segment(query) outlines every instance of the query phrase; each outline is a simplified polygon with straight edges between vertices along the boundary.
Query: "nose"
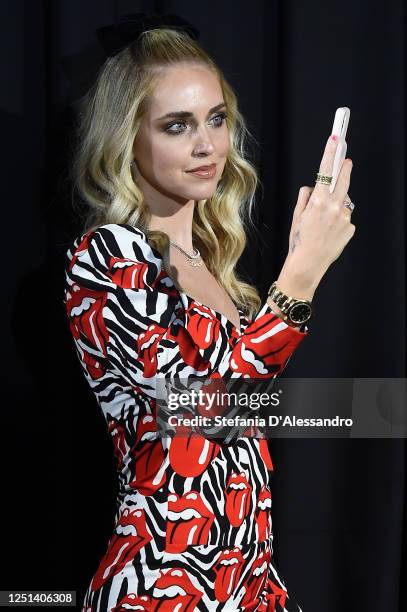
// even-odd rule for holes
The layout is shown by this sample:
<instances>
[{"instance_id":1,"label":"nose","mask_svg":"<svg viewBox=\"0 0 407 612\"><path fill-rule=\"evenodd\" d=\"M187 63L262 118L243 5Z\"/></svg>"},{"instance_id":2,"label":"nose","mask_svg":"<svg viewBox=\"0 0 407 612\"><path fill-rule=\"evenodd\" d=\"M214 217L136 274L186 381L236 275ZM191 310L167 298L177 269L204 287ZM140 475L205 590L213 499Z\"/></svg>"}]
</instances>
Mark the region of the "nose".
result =
<instances>
[{"instance_id":1,"label":"nose","mask_svg":"<svg viewBox=\"0 0 407 612\"><path fill-rule=\"evenodd\" d=\"M214 151L214 147L206 131L207 130L199 130L197 133L197 141L195 144L193 152L193 156L206 156L211 155Z\"/></svg>"}]
</instances>

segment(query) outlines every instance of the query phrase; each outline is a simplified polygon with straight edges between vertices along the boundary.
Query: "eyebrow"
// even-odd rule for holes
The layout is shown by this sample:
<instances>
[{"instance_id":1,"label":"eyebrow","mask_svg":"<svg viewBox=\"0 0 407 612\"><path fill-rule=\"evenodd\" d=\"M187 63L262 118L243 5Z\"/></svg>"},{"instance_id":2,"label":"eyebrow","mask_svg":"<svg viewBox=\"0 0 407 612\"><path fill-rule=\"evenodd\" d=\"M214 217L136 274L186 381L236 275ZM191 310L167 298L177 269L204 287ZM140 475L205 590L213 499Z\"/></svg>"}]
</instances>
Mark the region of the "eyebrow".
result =
<instances>
[{"instance_id":1,"label":"eyebrow","mask_svg":"<svg viewBox=\"0 0 407 612\"><path fill-rule=\"evenodd\" d=\"M189 118L193 117L193 113L192 113L188 111L174 111L166 114L162 116L155 120L157 121L168 118ZM209 110L208 115L224 107L226 107L226 103L222 102Z\"/></svg>"}]
</instances>

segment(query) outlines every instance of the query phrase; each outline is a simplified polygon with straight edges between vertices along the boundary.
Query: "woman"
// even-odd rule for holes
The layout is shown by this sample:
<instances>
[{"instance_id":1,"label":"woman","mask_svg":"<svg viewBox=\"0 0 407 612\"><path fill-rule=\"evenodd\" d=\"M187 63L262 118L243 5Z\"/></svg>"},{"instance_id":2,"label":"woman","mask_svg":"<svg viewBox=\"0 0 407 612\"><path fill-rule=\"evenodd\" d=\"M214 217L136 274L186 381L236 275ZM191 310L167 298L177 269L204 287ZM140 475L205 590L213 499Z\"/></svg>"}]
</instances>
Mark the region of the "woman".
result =
<instances>
[{"instance_id":1,"label":"woman","mask_svg":"<svg viewBox=\"0 0 407 612\"><path fill-rule=\"evenodd\" d=\"M78 187L90 210L85 232L75 240L67 255L65 303L75 344L86 377L105 416L117 459L119 487L114 533L86 593L83 610L300 610L287 588L273 561L270 480L273 468L266 440L237 434L231 442L198 435L172 438L158 435L156 383L159 377L205 377L215 381L239 378L272 379L279 375L306 334L313 295L323 275L351 238L356 227L350 223L351 203L346 202L351 170L351 160L344 161L334 193L328 191L336 145L332 138L327 142L315 188L301 188L295 209L286 261L268 299L263 305L255 289L237 278L234 268L245 246L244 222L249 221L257 179L255 170L244 155L245 126L233 92L221 72L197 42L197 30L179 18L127 16L121 23L98 32L109 56L83 105L75 167ZM289 312L276 291L299 301Z\"/></svg>"}]
</instances>

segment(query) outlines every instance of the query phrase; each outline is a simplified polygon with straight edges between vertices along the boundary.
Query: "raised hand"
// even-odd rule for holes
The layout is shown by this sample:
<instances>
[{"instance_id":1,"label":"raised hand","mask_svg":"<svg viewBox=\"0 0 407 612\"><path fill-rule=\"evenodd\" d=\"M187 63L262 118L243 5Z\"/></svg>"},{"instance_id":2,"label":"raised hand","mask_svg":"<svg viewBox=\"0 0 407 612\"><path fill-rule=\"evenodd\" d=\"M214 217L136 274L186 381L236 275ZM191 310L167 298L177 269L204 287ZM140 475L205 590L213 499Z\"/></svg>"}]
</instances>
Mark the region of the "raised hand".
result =
<instances>
[{"instance_id":1,"label":"raised hand","mask_svg":"<svg viewBox=\"0 0 407 612\"><path fill-rule=\"evenodd\" d=\"M302 291L304 295L289 294L299 298L310 299L321 279L329 267L339 256L354 234L356 227L351 222L351 211L343 204L349 200L348 194L352 165L351 159L345 159L341 168L334 191L330 193L329 186L321 183L316 183L315 187L301 187L293 216L289 239L289 251L277 284L284 291L283 284L293 292L298 285L298 291ZM333 166L337 143L330 137L327 142L320 166L319 173L332 176Z\"/></svg>"}]
</instances>

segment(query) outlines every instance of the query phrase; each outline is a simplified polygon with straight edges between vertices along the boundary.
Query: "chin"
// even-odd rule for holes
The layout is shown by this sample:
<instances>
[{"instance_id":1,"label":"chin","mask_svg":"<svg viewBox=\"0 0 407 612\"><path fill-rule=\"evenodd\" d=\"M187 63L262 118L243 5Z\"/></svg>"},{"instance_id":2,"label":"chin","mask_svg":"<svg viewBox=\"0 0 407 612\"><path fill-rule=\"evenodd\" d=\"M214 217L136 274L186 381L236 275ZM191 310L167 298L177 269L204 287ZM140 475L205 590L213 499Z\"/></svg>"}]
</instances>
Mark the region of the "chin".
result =
<instances>
[{"instance_id":1,"label":"chin","mask_svg":"<svg viewBox=\"0 0 407 612\"><path fill-rule=\"evenodd\" d=\"M210 199L214 194L216 189L212 189L210 190L206 189L199 192L195 192L192 196L191 199L198 200L203 200Z\"/></svg>"},{"instance_id":2,"label":"chin","mask_svg":"<svg viewBox=\"0 0 407 612\"><path fill-rule=\"evenodd\" d=\"M202 185L200 189L189 190L185 195L186 198L196 200L202 200L211 198L214 194L216 190L217 186L217 182L213 181L212 185Z\"/></svg>"}]
</instances>

